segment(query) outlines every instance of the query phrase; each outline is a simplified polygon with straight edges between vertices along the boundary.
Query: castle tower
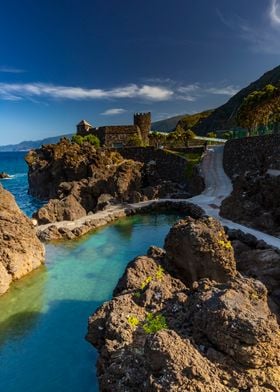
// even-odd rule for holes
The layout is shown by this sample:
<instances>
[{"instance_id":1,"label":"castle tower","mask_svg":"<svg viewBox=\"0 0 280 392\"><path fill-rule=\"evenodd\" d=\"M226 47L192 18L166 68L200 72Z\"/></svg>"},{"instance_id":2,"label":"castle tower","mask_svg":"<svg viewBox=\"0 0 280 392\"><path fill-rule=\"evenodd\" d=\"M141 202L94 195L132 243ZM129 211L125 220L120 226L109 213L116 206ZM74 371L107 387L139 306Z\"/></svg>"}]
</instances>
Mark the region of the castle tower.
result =
<instances>
[{"instance_id":1,"label":"castle tower","mask_svg":"<svg viewBox=\"0 0 280 392\"><path fill-rule=\"evenodd\" d=\"M142 137L144 143L148 145L149 143L149 133L151 130L151 112L147 112L149 113L135 113L134 116L134 125L137 125L140 129Z\"/></svg>"}]
</instances>

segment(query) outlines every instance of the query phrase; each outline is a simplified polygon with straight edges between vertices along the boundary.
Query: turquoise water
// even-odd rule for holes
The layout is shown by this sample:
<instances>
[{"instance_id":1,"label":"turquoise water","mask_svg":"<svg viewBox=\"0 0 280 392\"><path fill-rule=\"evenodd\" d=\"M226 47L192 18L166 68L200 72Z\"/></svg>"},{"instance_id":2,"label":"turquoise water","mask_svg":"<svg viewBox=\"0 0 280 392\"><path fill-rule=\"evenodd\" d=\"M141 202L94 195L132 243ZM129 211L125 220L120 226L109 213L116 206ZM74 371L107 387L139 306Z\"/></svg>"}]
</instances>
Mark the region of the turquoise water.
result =
<instances>
[{"instance_id":1,"label":"turquoise water","mask_svg":"<svg viewBox=\"0 0 280 392\"><path fill-rule=\"evenodd\" d=\"M17 202L20 207L27 215L31 217L33 212L39 208L42 204L42 202L38 201L31 196L28 195L27 166L24 159L26 152L0 152L0 172L6 172L13 176L12 179L8 179L0 180L0 183L15 196Z\"/></svg>"},{"instance_id":2,"label":"turquoise water","mask_svg":"<svg viewBox=\"0 0 280 392\"><path fill-rule=\"evenodd\" d=\"M126 218L79 240L47 246L46 265L40 268L14 284L8 293L0 298L0 392L94 392L98 390L95 368L95 363L97 356L95 349L83 339L87 330L87 317L102 303L111 298L112 292L127 263L137 255L145 254L150 244L161 246L170 227L178 217L174 215L145 215ZM14 176L11 180L2 180L3 186L13 193L21 209L29 216L42 204L27 194L27 167L23 159L26 153L0 153L0 171L5 171Z\"/></svg>"},{"instance_id":3,"label":"turquoise water","mask_svg":"<svg viewBox=\"0 0 280 392\"><path fill-rule=\"evenodd\" d=\"M95 369L96 352L92 346L84 340L87 328L87 318L98 306L111 297L113 289L129 261L138 255L146 253L148 247L152 244L161 246L170 226L178 217L174 215L146 215L126 218L117 222L86 237L82 240L47 246L47 261L46 265L15 284L9 292L0 298L0 390L7 392L29 391L36 392L91 392L98 391Z\"/></svg>"}]
</instances>

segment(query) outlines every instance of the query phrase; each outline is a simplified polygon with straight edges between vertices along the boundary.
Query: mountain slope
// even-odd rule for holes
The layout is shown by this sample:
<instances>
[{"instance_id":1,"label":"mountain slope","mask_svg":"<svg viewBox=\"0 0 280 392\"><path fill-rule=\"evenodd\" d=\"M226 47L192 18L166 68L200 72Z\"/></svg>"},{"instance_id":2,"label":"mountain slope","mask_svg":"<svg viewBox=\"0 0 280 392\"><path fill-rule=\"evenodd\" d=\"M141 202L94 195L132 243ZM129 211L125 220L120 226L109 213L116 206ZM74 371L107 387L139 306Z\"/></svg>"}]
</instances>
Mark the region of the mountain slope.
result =
<instances>
[{"instance_id":1,"label":"mountain slope","mask_svg":"<svg viewBox=\"0 0 280 392\"><path fill-rule=\"evenodd\" d=\"M186 115L180 115L158 121L152 123L152 130L154 131L165 132L169 132L173 131L176 127L177 123Z\"/></svg>"},{"instance_id":2,"label":"mountain slope","mask_svg":"<svg viewBox=\"0 0 280 392\"><path fill-rule=\"evenodd\" d=\"M47 138L41 140L33 141L24 141L18 144L12 145L10 145L0 146L0 152L4 152L23 151L27 151L31 149L33 149L40 148L42 144L48 144L57 143L61 138L65 137L69 138L73 135L71 134L66 134L68 135L63 135Z\"/></svg>"},{"instance_id":3,"label":"mountain slope","mask_svg":"<svg viewBox=\"0 0 280 392\"><path fill-rule=\"evenodd\" d=\"M238 110L242 104L245 97L246 97L254 91L258 90L262 90L266 85L270 84L275 85L279 85L280 79L280 66L279 66L267 72L261 77L256 81L251 84L240 91L235 95L225 104L216 109L210 116L194 127L194 132L201 134L205 134L210 131L221 130L229 129L237 125L236 118Z\"/></svg>"}]
</instances>

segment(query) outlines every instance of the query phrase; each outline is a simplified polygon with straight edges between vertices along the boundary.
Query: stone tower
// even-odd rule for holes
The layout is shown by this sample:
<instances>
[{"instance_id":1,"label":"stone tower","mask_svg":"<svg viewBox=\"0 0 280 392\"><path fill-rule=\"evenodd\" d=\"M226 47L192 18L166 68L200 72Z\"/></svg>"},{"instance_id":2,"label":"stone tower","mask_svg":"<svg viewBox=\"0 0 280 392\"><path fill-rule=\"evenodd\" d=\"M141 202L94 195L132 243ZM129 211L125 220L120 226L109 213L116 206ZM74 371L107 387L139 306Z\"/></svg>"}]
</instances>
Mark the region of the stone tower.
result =
<instances>
[{"instance_id":1,"label":"stone tower","mask_svg":"<svg viewBox=\"0 0 280 392\"><path fill-rule=\"evenodd\" d=\"M143 141L147 146L149 143L149 133L151 130L151 112L147 112L149 113L135 113L134 116L134 125L137 125L140 129Z\"/></svg>"}]
</instances>

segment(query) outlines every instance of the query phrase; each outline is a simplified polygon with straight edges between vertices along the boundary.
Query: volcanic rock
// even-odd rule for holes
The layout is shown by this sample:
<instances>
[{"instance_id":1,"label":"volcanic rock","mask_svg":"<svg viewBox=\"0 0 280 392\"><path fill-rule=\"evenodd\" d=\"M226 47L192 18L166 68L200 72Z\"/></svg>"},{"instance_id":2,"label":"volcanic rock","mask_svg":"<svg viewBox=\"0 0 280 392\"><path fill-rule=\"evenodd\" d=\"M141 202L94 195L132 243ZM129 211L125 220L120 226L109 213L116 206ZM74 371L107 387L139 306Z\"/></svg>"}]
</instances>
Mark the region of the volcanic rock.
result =
<instances>
[{"instance_id":1,"label":"volcanic rock","mask_svg":"<svg viewBox=\"0 0 280 392\"><path fill-rule=\"evenodd\" d=\"M21 212L16 203L13 196L0 185L0 295L6 292L8 289L12 280L16 280L27 274L41 265L44 260L45 251L43 246L38 239L32 222Z\"/></svg>"}]
</instances>

